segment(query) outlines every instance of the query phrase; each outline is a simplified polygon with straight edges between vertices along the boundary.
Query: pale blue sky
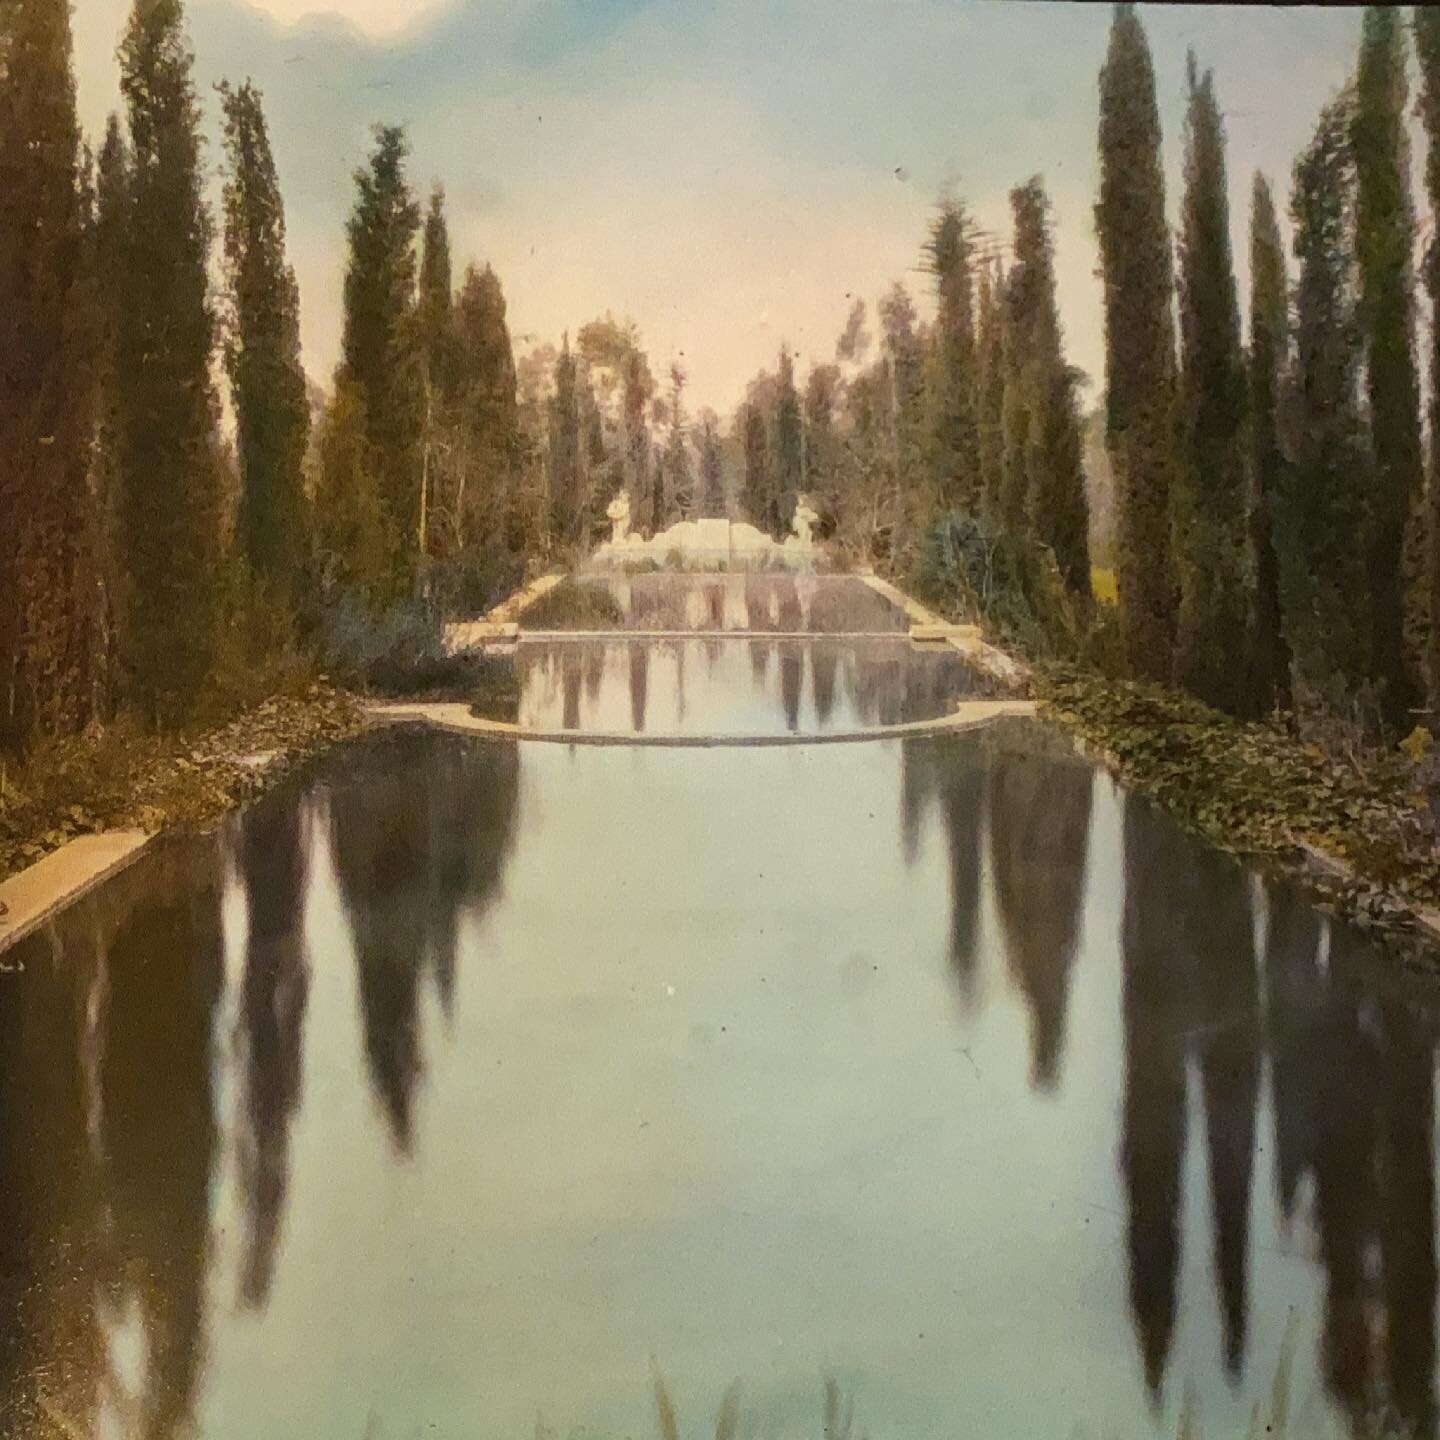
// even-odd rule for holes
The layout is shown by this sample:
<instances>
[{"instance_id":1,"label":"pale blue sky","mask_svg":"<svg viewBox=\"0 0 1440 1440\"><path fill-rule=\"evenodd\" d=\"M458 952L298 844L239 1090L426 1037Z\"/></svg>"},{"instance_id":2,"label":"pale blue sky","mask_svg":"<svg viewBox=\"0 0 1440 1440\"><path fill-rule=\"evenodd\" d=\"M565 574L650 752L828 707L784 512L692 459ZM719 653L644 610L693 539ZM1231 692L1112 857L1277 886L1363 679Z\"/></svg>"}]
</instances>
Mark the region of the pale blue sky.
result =
<instances>
[{"instance_id":1,"label":"pale blue sky","mask_svg":"<svg viewBox=\"0 0 1440 1440\"><path fill-rule=\"evenodd\" d=\"M252 76L265 92L301 288L306 366L327 381L338 349L343 242L353 167L365 157L373 120L408 124L417 189L440 177L448 186L455 257L492 261L505 284L515 334L553 340L607 308L636 319L657 362L683 353L695 400L728 411L748 378L787 339L806 358L829 359L853 294L872 300L894 278L906 278L928 306L928 278L914 273L931 206L942 186L953 186L993 229L1006 226L1008 187L1040 171L1055 203L1062 311L1072 360L1099 379L1103 344L1093 222L1097 78L1110 18L1108 6L932 0L411 0L188 0L200 86L220 79ZM1288 192L1289 169L1322 104L1344 81L1353 63L1360 13L1351 10L1142 6L1159 78L1172 216L1177 204L1186 45L1214 70L1229 129L1233 228L1242 275L1250 174L1261 166ZM113 51L129 0L77 0L75 25L83 123L95 131L118 100Z\"/></svg>"}]
</instances>

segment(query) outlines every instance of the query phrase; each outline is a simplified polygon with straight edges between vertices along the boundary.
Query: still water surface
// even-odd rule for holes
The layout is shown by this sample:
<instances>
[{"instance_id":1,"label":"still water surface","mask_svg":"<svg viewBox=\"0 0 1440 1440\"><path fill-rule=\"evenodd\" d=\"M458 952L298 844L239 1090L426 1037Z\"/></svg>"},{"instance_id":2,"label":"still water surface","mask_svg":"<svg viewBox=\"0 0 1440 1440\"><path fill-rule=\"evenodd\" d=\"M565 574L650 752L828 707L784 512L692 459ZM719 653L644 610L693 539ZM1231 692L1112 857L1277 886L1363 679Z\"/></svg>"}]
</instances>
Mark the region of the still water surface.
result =
<instances>
[{"instance_id":1,"label":"still water surface","mask_svg":"<svg viewBox=\"0 0 1440 1440\"><path fill-rule=\"evenodd\" d=\"M520 644L515 661L520 686L519 723L526 728L645 735L821 735L938 718L954 710L957 701L990 693L990 685L955 648L917 648L902 634L890 639L840 641L730 638L712 635L665 640L563 640Z\"/></svg>"},{"instance_id":2,"label":"still water surface","mask_svg":"<svg viewBox=\"0 0 1440 1440\"><path fill-rule=\"evenodd\" d=\"M0 1407L6 1434L296 1438L654 1435L649 1357L665 1372L687 1434L707 1433L728 1382L743 1380L741 1435L816 1436L824 1376L854 1394L857 1435L1011 1437L1173 1435L1187 1386L1210 1436L1244 1434L1291 1329L1293 1434L1349 1434L1377 1406L1433 1434L1435 1407L1434 1025L1408 998L1382 985L1350 933L1328 927L1290 891L1256 881L1022 726L945 739L762 751L506 746L413 735L346 752L305 789L274 796L213 839L168 844L18 949L0 980Z\"/></svg>"}]
</instances>

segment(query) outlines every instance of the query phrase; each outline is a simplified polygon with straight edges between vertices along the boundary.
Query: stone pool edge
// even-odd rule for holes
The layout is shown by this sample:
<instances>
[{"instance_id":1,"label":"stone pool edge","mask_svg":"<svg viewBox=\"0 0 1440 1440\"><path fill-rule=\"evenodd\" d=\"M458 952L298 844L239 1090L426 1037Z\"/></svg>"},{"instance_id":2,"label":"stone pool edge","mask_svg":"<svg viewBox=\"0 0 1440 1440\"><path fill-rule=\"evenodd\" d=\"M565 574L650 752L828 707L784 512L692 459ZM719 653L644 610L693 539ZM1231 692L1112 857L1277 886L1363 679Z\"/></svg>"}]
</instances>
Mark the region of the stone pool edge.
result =
<instances>
[{"instance_id":1,"label":"stone pool edge","mask_svg":"<svg viewBox=\"0 0 1440 1440\"><path fill-rule=\"evenodd\" d=\"M0 883L0 953L33 933L58 912L130 866L161 833L140 830L111 830L78 836Z\"/></svg>"},{"instance_id":2,"label":"stone pool edge","mask_svg":"<svg viewBox=\"0 0 1440 1440\"><path fill-rule=\"evenodd\" d=\"M756 735L730 734L697 735L565 730L539 730L473 715L463 702L373 702L364 706L367 717L380 724L414 725L488 739L574 745L619 746L662 748L742 748L849 743L962 732L1008 718L1035 718L1039 712L1035 702L1028 700L982 700L962 702L953 713L935 719L855 730L823 733Z\"/></svg>"}]
</instances>

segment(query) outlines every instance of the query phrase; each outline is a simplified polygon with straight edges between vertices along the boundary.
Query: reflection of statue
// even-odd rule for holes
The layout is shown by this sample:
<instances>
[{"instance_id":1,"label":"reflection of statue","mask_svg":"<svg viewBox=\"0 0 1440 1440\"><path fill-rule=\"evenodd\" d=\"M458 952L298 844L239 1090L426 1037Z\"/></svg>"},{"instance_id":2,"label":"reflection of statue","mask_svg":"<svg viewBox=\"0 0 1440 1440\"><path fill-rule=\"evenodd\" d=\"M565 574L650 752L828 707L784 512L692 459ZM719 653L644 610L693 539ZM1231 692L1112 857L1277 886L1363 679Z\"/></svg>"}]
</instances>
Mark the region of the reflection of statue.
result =
<instances>
[{"instance_id":1,"label":"reflection of statue","mask_svg":"<svg viewBox=\"0 0 1440 1440\"><path fill-rule=\"evenodd\" d=\"M627 491L623 487L607 508L606 514L612 525L611 545L619 546L624 544L629 534L630 522L630 499Z\"/></svg>"},{"instance_id":2,"label":"reflection of statue","mask_svg":"<svg viewBox=\"0 0 1440 1440\"><path fill-rule=\"evenodd\" d=\"M803 549L810 549L813 543L812 536L813 528L820 518L818 514L811 506L807 496L802 494L798 497L792 523L793 534Z\"/></svg>"}]
</instances>

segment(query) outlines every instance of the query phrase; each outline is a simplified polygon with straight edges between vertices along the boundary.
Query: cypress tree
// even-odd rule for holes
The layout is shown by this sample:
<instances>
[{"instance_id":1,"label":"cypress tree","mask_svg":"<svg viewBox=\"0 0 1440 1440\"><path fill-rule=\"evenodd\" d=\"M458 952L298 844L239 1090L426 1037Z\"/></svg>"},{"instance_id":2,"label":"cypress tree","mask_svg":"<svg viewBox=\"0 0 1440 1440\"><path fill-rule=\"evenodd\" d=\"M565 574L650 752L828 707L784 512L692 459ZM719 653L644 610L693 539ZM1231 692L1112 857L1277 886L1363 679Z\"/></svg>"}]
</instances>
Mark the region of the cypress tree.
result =
<instances>
[{"instance_id":1,"label":"cypress tree","mask_svg":"<svg viewBox=\"0 0 1440 1440\"><path fill-rule=\"evenodd\" d=\"M1369 673L1371 625L1367 600L1368 558L1356 538L1365 532L1370 480L1370 455L1357 396L1361 347L1353 293L1355 174L1349 139L1350 114L1348 96L1325 108L1313 139L1296 164L1292 198L1294 247L1299 269L1295 300L1295 357L1285 410L1291 465L1283 472L1274 527L1286 637L1293 656L1292 676L1295 704L1303 714L1348 712Z\"/></svg>"},{"instance_id":2,"label":"cypress tree","mask_svg":"<svg viewBox=\"0 0 1440 1440\"><path fill-rule=\"evenodd\" d=\"M465 543L472 545L501 540L501 522L509 512L521 451L516 371L501 282L489 264L482 271L471 265L467 269L454 309L461 408L459 419L466 458L463 505Z\"/></svg>"},{"instance_id":3,"label":"cypress tree","mask_svg":"<svg viewBox=\"0 0 1440 1440\"><path fill-rule=\"evenodd\" d=\"M298 285L286 258L284 210L259 92L248 80L237 89L220 86L228 167L224 192L224 246L229 310L224 356L235 408L241 491L238 531L241 547L254 575L291 597L305 554L303 468L309 429L309 403L300 354Z\"/></svg>"},{"instance_id":4,"label":"cypress tree","mask_svg":"<svg viewBox=\"0 0 1440 1440\"><path fill-rule=\"evenodd\" d=\"M90 235L91 302L93 307L92 360L94 379L94 427L89 479L91 539L88 548L94 570L93 678L96 710L108 714L115 700L118 683L124 591L120 521L121 492L118 351L127 222L129 158L118 116L111 113L95 167L93 222Z\"/></svg>"},{"instance_id":5,"label":"cypress tree","mask_svg":"<svg viewBox=\"0 0 1440 1440\"><path fill-rule=\"evenodd\" d=\"M632 517L639 517L650 486L651 448L646 416L648 403L653 391L653 381L645 355L633 344L626 352L623 364L622 397L622 421L624 437L626 484L629 493Z\"/></svg>"},{"instance_id":6,"label":"cypress tree","mask_svg":"<svg viewBox=\"0 0 1440 1440\"><path fill-rule=\"evenodd\" d=\"M1418 699L1415 664L1406 647L1406 529L1421 494L1423 476L1414 339L1414 309L1411 264L1414 236L1414 217L1408 179L1409 160L1405 124L1407 89L1402 12L1387 6L1369 6L1365 12L1350 131L1357 186L1356 243L1360 289L1358 318L1364 351L1375 472L1372 496L1369 565L1372 622L1371 665L1388 717L1399 724Z\"/></svg>"},{"instance_id":7,"label":"cypress tree","mask_svg":"<svg viewBox=\"0 0 1440 1440\"><path fill-rule=\"evenodd\" d=\"M1253 181L1250 254L1250 340L1248 357L1249 443L1251 477L1252 541L1256 570L1256 590L1253 619L1252 667L1255 702L1262 711L1288 701L1290 656L1283 634L1274 535L1274 516L1286 464L1280 437L1280 394L1288 356L1289 328L1285 257L1270 186L1258 171Z\"/></svg>"},{"instance_id":8,"label":"cypress tree","mask_svg":"<svg viewBox=\"0 0 1440 1440\"><path fill-rule=\"evenodd\" d=\"M1014 264L1006 285L1011 361L1007 371L1004 509L1019 533L1027 533L1052 550L1063 581L1072 595L1087 603L1090 592L1088 514L1083 465L1083 449L1075 390L1075 376L1064 357L1056 294L1048 199L1038 176L1010 192L1015 225Z\"/></svg>"},{"instance_id":9,"label":"cypress tree","mask_svg":"<svg viewBox=\"0 0 1440 1440\"><path fill-rule=\"evenodd\" d=\"M1100 74L1100 196L1096 211L1104 287L1107 388L1107 439L1117 484L1116 576L1124 638L1130 666L1139 676L1168 679L1175 628L1175 598L1170 539L1170 512L1175 376L1172 257L1166 219L1160 128L1148 41L1132 4L1116 5L1107 56Z\"/></svg>"},{"instance_id":10,"label":"cypress tree","mask_svg":"<svg viewBox=\"0 0 1440 1440\"><path fill-rule=\"evenodd\" d=\"M423 463L422 444L425 415L425 370L420 328L416 314L416 240L421 218L404 172L408 148L402 127L378 126L369 166L356 169L357 201L348 225L349 258L344 282L342 356L338 379L360 388L386 526L392 547L391 587L402 594L413 584L420 548L420 513Z\"/></svg>"},{"instance_id":11,"label":"cypress tree","mask_svg":"<svg viewBox=\"0 0 1440 1440\"><path fill-rule=\"evenodd\" d=\"M131 150L117 368L120 423L121 517L127 570L126 651L131 682L142 712L166 724L181 717L195 698L212 662L217 635L221 492L215 448L216 406L210 371L215 329L207 291L211 220L202 198L200 116L179 0L138 0L120 50L122 92L128 105Z\"/></svg>"},{"instance_id":12,"label":"cypress tree","mask_svg":"<svg viewBox=\"0 0 1440 1440\"><path fill-rule=\"evenodd\" d=\"M1176 559L1181 588L1175 678L1207 702L1236 714L1254 707L1253 692L1241 663L1251 632L1252 570L1248 480L1244 445L1245 381L1229 226L1224 131L1210 71L1198 76L1193 51L1188 60L1189 99L1185 140L1185 189L1179 250L1181 357L1179 400L1180 448L1175 474Z\"/></svg>"},{"instance_id":13,"label":"cypress tree","mask_svg":"<svg viewBox=\"0 0 1440 1440\"><path fill-rule=\"evenodd\" d=\"M793 358L787 347L782 347L779 360L775 423L773 488L769 529L777 539L783 539L790 531L798 497L802 489L803 437L801 406L795 383Z\"/></svg>"},{"instance_id":14,"label":"cypress tree","mask_svg":"<svg viewBox=\"0 0 1440 1440\"><path fill-rule=\"evenodd\" d=\"M91 371L86 350L89 316L85 227L79 181L79 151L68 5L62 0L4 0L0 5L0 352L0 751L19 751L34 731L71 728L84 719L89 693L88 654L90 581L84 555Z\"/></svg>"},{"instance_id":15,"label":"cypress tree","mask_svg":"<svg viewBox=\"0 0 1440 1440\"><path fill-rule=\"evenodd\" d=\"M1018 537L1028 533L1029 456L1031 447L1031 408L1026 361L1024 325L1030 301L1022 268L1017 263L1008 274L1004 295L1005 314L1003 323L1000 486L992 517L997 527Z\"/></svg>"},{"instance_id":16,"label":"cypress tree","mask_svg":"<svg viewBox=\"0 0 1440 1440\"><path fill-rule=\"evenodd\" d=\"M888 384L888 412L884 418L890 444L888 467L893 478L894 503L890 547L892 562L904 562L916 538L919 528L928 521L927 489L924 485L926 398L924 347L917 329L915 306L906 288L897 281L878 305L884 339L884 350L880 369Z\"/></svg>"},{"instance_id":17,"label":"cypress tree","mask_svg":"<svg viewBox=\"0 0 1440 1440\"><path fill-rule=\"evenodd\" d=\"M934 479L939 507L975 513L980 491L975 325L971 257L964 210L958 202L946 203L933 227L928 248L931 269L938 283L938 309L935 337L935 385L933 427Z\"/></svg>"},{"instance_id":18,"label":"cypress tree","mask_svg":"<svg viewBox=\"0 0 1440 1440\"><path fill-rule=\"evenodd\" d=\"M997 519L1002 507L1004 436L1005 355L1004 350L1004 287L998 265L982 269L979 289L977 363L977 462L979 478L978 503L982 514L992 520Z\"/></svg>"},{"instance_id":19,"label":"cypress tree","mask_svg":"<svg viewBox=\"0 0 1440 1440\"><path fill-rule=\"evenodd\" d=\"M833 523L841 506L839 491L842 483L843 449L841 438L836 429L836 414L842 387L840 368L833 364L812 365L808 375L804 401L805 444L805 489L815 507L829 523Z\"/></svg>"},{"instance_id":20,"label":"cypress tree","mask_svg":"<svg viewBox=\"0 0 1440 1440\"><path fill-rule=\"evenodd\" d=\"M314 500L315 533L324 584L353 590L371 599L387 597L391 587L394 546L386 523L375 461L370 443L363 390L340 376L318 430L318 460Z\"/></svg>"},{"instance_id":21,"label":"cypress tree","mask_svg":"<svg viewBox=\"0 0 1440 1440\"><path fill-rule=\"evenodd\" d=\"M769 509L771 488L769 444L764 414L756 403L749 403L745 408L743 439L744 459L743 508L752 522L764 530L769 528Z\"/></svg>"},{"instance_id":22,"label":"cypress tree","mask_svg":"<svg viewBox=\"0 0 1440 1440\"><path fill-rule=\"evenodd\" d=\"M549 481L552 534L561 545L578 542L580 518L583 505L582 480L582 434L578 364L569 346L567 333L555 368L554 389L549 412Z\"/></svg>"},{"instance_id":23,"label":"cypress tree","mask_svg":"<svg viewBox=\"0 0 1440 1440\"><path fill-rule=\"evenodd\" d=\"M1424 510L1424 544L1423 577L1427 616L1425 659L1430 709L1440 711L1440 438L1440 333L1440 326L1432 324L1430 331L1429 373L1430 377L1430 448ZM1414 8L1414 29L1421 76L1420 111L1426 138L1425 186L1432 216L1440 216L1440 11L1428 5ZM1440 314L1440 236L1433 231L1424 256L1424 281L1433 314Z\"/></svg>"},{"instance_id":24,"label":"cypress tree","mask_svg":"<svg viewBox=\"0 0 1440 1440\"><path fill-rule=\"evenodd\" d=\"M443 186L437 183L432 190L423 230L418 285L418 316L425 357L427 379L434 394L448 401L453 397L456 386L456 351L453 326L453 268L447 221L444 210L445 194Z\"/></svg>"},{"instance_id":25,"label":"cypress tree","mask_svg":"<svg viewBox=\"0 0 1440 1440\"><path fill-rule=\"evenodd\" d=\"M701 518L724 518L726 513L723 461L719 436L713 416L707 413L701 433L700 458L700 483L698 513Z\"/></svg>"}]
</instances>

